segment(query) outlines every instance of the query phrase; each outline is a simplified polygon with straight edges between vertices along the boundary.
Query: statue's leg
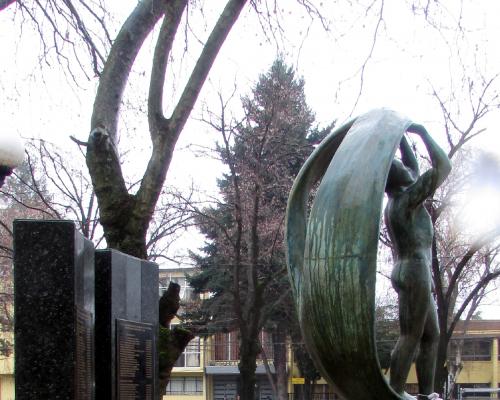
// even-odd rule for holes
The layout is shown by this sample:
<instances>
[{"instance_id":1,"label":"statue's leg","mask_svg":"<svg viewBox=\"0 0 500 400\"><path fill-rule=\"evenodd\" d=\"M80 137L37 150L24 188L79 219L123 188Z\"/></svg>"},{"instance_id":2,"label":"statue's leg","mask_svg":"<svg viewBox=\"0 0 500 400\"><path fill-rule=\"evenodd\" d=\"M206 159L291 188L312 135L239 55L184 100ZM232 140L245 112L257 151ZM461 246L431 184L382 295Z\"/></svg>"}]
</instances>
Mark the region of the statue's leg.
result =
<instances>
[{"instance_id":1,"label":"statue's leg","mask_svg":"<svg viewBox=\"0 0 500 400\"><path fill-rule=\"evenodd\" d=\"M422 275L418 273L419 268L416 264L403 266L399 275L400 280L398 286L400 336L391 356L390 381L390 385L397 393L402 394L417 349L422 337L429 307L429 302L430 284Z\"/></svg>"},{"instance_id":2,"label":"statue's leg","mask_svg":"<svg viewBox=\"0 0 500 400\"><path fill-rule=\"evenodd\" d=\"M419 392L427 395L434 392L434 379L438 346L439 334L439 327L435 305L430 294L429 309L420 345L420 350L416 362L416 369L419 386Z\"/></svg>"}]
</instances>

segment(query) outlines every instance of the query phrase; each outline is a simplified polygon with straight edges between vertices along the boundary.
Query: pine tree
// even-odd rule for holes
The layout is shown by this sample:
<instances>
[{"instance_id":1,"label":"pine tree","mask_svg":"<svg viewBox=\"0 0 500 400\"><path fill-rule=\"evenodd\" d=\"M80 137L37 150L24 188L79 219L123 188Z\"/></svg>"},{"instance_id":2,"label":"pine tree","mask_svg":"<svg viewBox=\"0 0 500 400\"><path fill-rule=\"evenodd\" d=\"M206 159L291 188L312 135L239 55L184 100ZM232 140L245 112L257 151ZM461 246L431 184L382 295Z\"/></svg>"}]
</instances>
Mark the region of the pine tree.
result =
<instances>
[{"instance_id":1,"label":"pine tree","mask_svg":"<svg viewBox=\"0 0 500 400\"><path fill-rule=\"evenodd\" d=\"M306 103L303 79L297 78L293 69L287 66L282 59L277 59L266 74L261 75L250 96L243 97L242 102L245 118L230 131L221 123L220 130L223 141L216 151L230 171L219 180L218 184L223 201L216 206L205 209L198 217L199 226L207 241L202 254L192 255L201 272L190 278L191 285L199 292L210 292L210 298L204 301L198 313L191 315L200 325L199 329L206 334L221 331L237 330L239 334L240 374L239 396L243 400L254 400L256 359L261 351L259 332L266 327L273 329L277 337L283 338L283 327L292 326L290 322L295 316L289 283L286 271L283 240L284 218L288 194L295 176L313 148L314 140L325 135L327 130L318 130L313 127L314 115Z\"/></svg>"}]
</instances>

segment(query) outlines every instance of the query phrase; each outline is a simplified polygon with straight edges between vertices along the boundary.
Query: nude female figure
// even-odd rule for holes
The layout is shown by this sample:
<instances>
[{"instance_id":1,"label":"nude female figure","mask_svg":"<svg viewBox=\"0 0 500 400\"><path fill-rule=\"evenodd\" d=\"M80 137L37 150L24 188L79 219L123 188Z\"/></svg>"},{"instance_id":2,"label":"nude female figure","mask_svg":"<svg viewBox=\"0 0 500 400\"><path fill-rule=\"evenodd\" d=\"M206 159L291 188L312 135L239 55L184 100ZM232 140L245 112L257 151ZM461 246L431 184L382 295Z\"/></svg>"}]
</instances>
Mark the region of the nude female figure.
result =
<instances>
[{"instance_id":1,"label":"nude female figure","mask_svg":"<svg viewBox=\"0 0 500 400\"><path fill-rule=\"evenodd\" d=\"M393 244L394 266L391 277L393 286L398 293L399 309L400 337L391 355L390 384L398 394L412 398L403 391L413 359L416 355L416 368L419 387L419 398L427 398L433 391L439 330L437 314L432 295L432 278L431 273L433 228L430 216L424 205L425 200L441 185L451 170L451 164L446 154L434 141L422 125L412 124L407 131L419 135L427 148L433 167L420 176L416 159L405 137L400 141L401 161L393 160L386 185L388 200L384 215L390 238Z\"/></svg>"}]
</instances>

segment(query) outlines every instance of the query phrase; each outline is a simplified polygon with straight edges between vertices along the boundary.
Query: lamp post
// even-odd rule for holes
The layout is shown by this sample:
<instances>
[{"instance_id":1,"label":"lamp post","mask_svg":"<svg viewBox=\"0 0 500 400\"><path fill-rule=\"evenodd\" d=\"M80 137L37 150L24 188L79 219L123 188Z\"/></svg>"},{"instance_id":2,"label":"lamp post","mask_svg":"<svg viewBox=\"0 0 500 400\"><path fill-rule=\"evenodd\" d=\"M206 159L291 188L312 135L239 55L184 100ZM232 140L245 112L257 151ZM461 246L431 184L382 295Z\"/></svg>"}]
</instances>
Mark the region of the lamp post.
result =
<instances>
[{"instance_id":1,"label":"lamp post","mask_svg":"<svg viewBox=\"0 0 500 400\"><path fill-rule=\"evenodd\" d=\"M13 169L20 165L24 158L24 146L20 137L16 134L0 133L0 187L2 187L6 177L12 173Z\"/></svg>"}]
</instances>

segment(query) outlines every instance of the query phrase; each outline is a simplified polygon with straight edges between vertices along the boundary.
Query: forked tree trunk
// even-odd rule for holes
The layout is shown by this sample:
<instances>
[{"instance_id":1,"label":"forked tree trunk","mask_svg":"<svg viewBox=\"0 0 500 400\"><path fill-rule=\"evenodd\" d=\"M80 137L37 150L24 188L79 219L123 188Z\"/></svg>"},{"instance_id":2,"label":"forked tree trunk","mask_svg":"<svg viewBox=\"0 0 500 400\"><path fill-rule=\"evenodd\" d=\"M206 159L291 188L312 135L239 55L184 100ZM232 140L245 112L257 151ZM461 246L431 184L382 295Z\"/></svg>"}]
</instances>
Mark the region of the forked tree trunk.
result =
<instances>
[{"instance_id":1,"label":"forked tree trunk","mask_svg":"<svg viewBox=\"0 0 500 400\"><path fill-rule=\"evenodd\" d=\"M147 258L146 235L171 162L176 143L193 108L199 94L222 45L248 0L228 0L207 40L177 103L170 117L163 115L163 97L166 72L177 30L189 0L143 0L138 3L123 25L114 41L100 78L91 121L91 131L88 139L86 160L99 206L101 223L108 246L140 258ZM134 62L146 39L157 24L163 18L154 53L148 101L148 112L149 132L152 142L152 153L136 194L130 193L125 181L117 148L117 129L122 98ZM168 381L173 357L184 349L188 335L182 334L178 336L165 325L159 343L159 354L167 357L160 364L161 383L164 387Z\"/></svg>"}]
</instances>

